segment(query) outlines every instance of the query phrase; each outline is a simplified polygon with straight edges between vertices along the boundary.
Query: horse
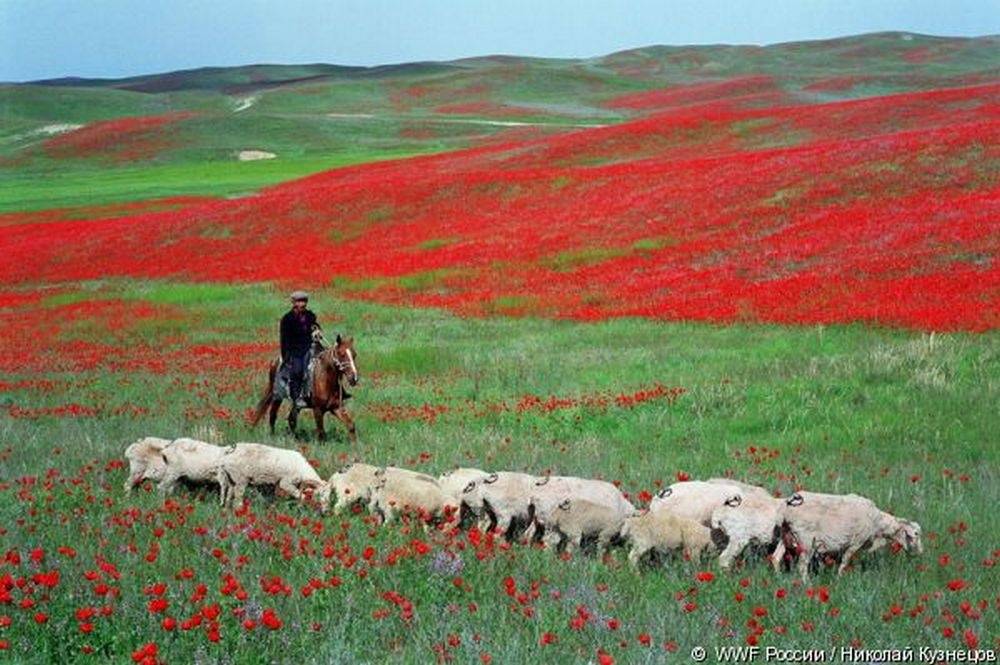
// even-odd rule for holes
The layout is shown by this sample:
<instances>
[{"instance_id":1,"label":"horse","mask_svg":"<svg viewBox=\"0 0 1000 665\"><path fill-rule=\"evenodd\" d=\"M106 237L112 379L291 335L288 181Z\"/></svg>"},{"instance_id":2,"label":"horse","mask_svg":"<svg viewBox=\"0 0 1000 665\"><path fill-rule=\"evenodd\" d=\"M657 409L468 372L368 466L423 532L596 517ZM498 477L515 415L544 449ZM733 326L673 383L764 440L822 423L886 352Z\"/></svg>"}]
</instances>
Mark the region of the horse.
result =
<instances>
[{"instance_id":1,"label":"horse","mask_svg":"<svg viewBox=\"0 0 1000 665\"><path fill-rule=\"evenodd\" d=\"M309 408L313 409L319 440L325 440L324 416L326 412L330 412L345 424L352 442L357 442L356 426L345 408L345 401L351 396L345 392L343 384L345 380L352 387L357 385L359 378L353 337L343 338L338 334L334 345L324 349L322 332L318 328L313 331L314 359L312 364L311 393L308 398ZM283 398L275 394L275 381L281 360L276 359L270 364L267 388L257 405L251 421L252 426L256 426L269 408L269 422L271 435L275 433L275 423ZM295 435L299 410L293 401L288 417L289 428Z\"/></svg>"}]
</instances>

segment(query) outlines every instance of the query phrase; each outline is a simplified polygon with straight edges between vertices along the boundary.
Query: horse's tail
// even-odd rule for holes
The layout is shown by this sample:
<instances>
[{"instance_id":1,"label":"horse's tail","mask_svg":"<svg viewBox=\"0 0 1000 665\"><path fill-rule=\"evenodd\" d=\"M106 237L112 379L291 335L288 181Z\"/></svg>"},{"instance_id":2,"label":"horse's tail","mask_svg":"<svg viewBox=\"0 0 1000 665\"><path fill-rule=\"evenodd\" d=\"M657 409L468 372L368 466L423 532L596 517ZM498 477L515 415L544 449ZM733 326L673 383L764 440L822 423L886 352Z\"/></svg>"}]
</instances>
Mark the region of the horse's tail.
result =
<instances>
[{"instance_id":1,"label":"horse's tail","mask_svg":"<svg viewBox=\"0 0 1000 665\"><path fill-rule=\"evenodd\" d=\"M256 426L260 421L267 409L273 398L273 394L274 386L278 364L277 362L272 362L269 369L269 375L267 388L255 407L255 411L251 420L251 426Z\"/></svg>"}]
</instances>

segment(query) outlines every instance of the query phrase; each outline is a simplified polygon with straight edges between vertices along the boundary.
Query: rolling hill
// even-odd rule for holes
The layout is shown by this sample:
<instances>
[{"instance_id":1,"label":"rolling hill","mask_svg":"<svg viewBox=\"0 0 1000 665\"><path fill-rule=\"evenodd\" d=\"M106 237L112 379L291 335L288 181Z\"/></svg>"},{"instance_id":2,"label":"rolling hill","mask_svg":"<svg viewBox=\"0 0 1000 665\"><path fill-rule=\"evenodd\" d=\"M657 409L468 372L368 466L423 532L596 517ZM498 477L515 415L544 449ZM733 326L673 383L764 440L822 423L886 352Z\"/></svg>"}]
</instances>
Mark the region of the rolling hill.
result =
<instances>
[{"instance_id":1,"label":"rolling hill","mask_svg":"<svg viewBox=\"0 0 1000 665\"><path fill-rule=\"evenodd\" d=\"M113 275L334 285L354 297L452 309L463 313L532 315L586 319L627 316L698 320L821 323L864 321L934 330L984 330L1000 321L1000 274L996 263L1000 218L1000 89L996 38L948 39L891 33L819 42L758 47L644 48L580 62L501 57L367 69L318 66L211 69L114 81L46 82L5 91L41 122L44 95L105 95L106 113L117 104L130 115L95 121L7 155L7 169L34 184L37 167L55 172L39 189L12 187L31 199L29 208L60 200L44 193L61 191L91 204L121 199L107 180L116 176L150 203L14 213L0 217L5 232L0 247L11 260L0 271L5 283L91 279ZM234 172L233 153L248 148L273 151L278 158L254 165L258 184L290 175L287 155L346 163L423 152L440 153L339 168L249 194L246 175ZM245 96L253 84L252 106L232 108L233 89ZM158 196L234 194L237 198L185 197L156 201ZM59 104L45 120L72 121ZM121 173L162 186L147 192ZM134 115L138 98L148 113Z\"/></svg>"}]
</instances>

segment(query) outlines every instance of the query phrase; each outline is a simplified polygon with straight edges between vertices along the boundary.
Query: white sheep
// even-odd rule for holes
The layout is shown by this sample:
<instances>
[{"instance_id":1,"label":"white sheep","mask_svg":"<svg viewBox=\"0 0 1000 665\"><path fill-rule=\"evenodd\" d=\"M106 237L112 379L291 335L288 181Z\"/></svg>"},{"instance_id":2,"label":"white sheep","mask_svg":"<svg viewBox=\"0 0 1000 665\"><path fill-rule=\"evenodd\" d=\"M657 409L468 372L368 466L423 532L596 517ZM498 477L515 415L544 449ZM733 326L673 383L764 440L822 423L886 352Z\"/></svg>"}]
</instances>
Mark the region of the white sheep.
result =
<instances>
[{"instance_id":1,"label":"white sheep","mask_svg":"<svg viewBox=\"0 0 1000 665\"><path fill-rule=\"evenodd\" d=\"M584 499L573 498L564 500L544 517L545 534L543 540L546 546L556 550L561 542L565 542L565 552L570 553L581 546L583 538L593 535L597 535L597 552L600 557L606 552L613 538L619 535L626 516L619 507L612 507Z\"/></svg>"},{"instance_id":2,"label":"white sheep","mask_svg":"<svg viewBox=\"0 0 1000 665\"><path fill-rule=\"evenodd\" d=\"M770 497L766 491L753 486L737 484L721 479L711 481L685 481L675 483L657 493L650 503L649 510L655 512L665 510L677 516L696 521L707 527L711 525L713 511L734 495L741 494Z\"/></svg>"},{"instance_id":3,"label":"white sheep","mask_svg":"<svg viewBox=\"0 0 1000 665\"><path fill-rule=\"evenodd\" d=\"M336 494L336 502L334 506L334 512L339 515L344 509L357 502L362 502L366 504L370 501L372 491L378 480L377 474L379 467L362 463L355 463L345 467L331 475L328 480L328 489ZM328 494L322 497L328 504L329 498Z\"/></svg>"},{"instance_id":4,"label":"white sheep","mask_svg":"<svg viewBox=\"0 0 1000 665\"><path fill-rule=\"evenodd\" d=\"M437 481L442 490L459 502L462 500L462 495L470 482L478 481L486 478L491 475L489 472L474 468L457 468L446 472L438 477Z\"/></svg>"},{"instance_id":5,"label":"white sheep","mask_svg":"<svg viewBox=\"0 0 1000 665\"><path fill-rule=\"evenodd\" d=\"M247 485L275 485L293 498L300 500L304 498L303 489L311 489L315 491L321 507L325 511L329 494L329 488L302 454L296 451L252 443L238 443L223 455L217 467L217 478L221 488L220 505L241 504Z\"/></svg>"},{"instance_id":6,"label":"white sheep","mask_svg":"<svg viewBox=\"0 0 1000 665\"><path fill-rule=\"evenodd\" d=\"M396 467L379 467L363 463L355 463L347 466L330 476L326 490L321 498L328 506L330 492L334 492L336 496L336 502L334 506L334 512L339 515L344 509L358 502L363 503L370 508L374 489L383 475L420 478L426 481L434 481L434 478L428 475Z\"/></svg>"},{"instance_id":7,"label":"white sheep","mask_svg":"<svg viewBox=\"0 0 1000 665\"><path fill-rule=\"evenodd\" d=\"M179 480L184 479L194 483L213 483L217 481L217 468L223 455L232 448L217 446L191 438L178 438L163 449L162 455L166 465L165 470L158 486L158 491L164 495L172 492Z\"/></svg>"},{"instance_id":8,"label":"white sheep","mask_svg":"<svg viewBox=\"0 0 1000 665\"><path fill-rule=\"evenodd\" d=\"M915 522L898 518L881 510L869 499L855 494L845 495L832 495L802 491L785 500L782 510L785 535L798 551L798 571L805 582L813 556L825 554L840 554L842 559L837 573L842 575L854 555L861 550L875 551L892 542L898 543L902 548L922 553L921 527ZM786 548L785 538L781 538L772 559L779 564Z\"/></svg>"},{"instance_id":9,"label":"white sheep","mask_svg":"<svg viewBox=\"0 0 1000 665\"><path fill-rule=\"evenodd\" d=\"M144 437L129 445L123 453L129 464L129 473L124 485L125 494L131 493L134 487L147 479L155 482L162 479L166 468L166 463L162 455L163 449L170 444L170 440L157 437Z\"/></svg>"},{"instance_id":10,"label":"white sheep","mask_svg":"<svg viewBox=\"0 0 1000 665\"><path fill-rule=\"evenodd\" d=\"M731 496L712 512L711 527L722 531L729 540L719 559L721 569L728 570L736 557L751 543L768 546L781 539L781 531L785 500L752 493L746 494L739 493ZM780 558L776 563L772 558L772 564L777 570L780 565Z\"/></svg>"},{"instance_id":11,"label":"white sheep","mask_svg":"<svg viewBox=\"0 0 1000 665\"><path fill-rule=\"evenodd\" d=\"M479 528L484 531L495 530L506 535L513 524L518 521L527 524L531 518L531 496L538 478L528 474L516 472L491 473L482 479L468 481L460 496L462 506L467 507L479 521Z\"/></svg>"},{"instance_id":12,"label":"white sheep","mask_svg":"<svg viewBox=\"0 0 1000 665\"><path fill-rule=\"evenodd\" d=\"M545 523L554 510L566 499L583 499L615 509L623 516L635 513L635 508L613 484L605 481L565 476L545 476L537 481L531 491L531 509L532 521L522 538L523 542L531 542L537 534L539 526L544 528Z\"/></svg>"},{"instance_id":13,"label":"white sheep","mask_svg":"<svg viewBox=\"0 0 1000 665\"><path fill-rule=\"evenodd\" d=\"M697 521L677 516L667 511L657 511L647 510L630 516L625 519L621 529L621 537L630 544L629 561L632 567L637 569L643 556L650 551L666 552L681 549L691 560L698 560L706 548L713 546L710 529Z\"/></svg>"},{"instance_id":14,"label":"white sheep","mask_svg":"<svg viewBox=\"0 0 1000 665\"><path fill-rule=\"evenodd\" d=\"M447 520L458 516L459 506L455 500L443 491L434 478L426 478L411 474L400 474L384 473L380 477L372 493L370 507L371 513L382 515L382 525L391 523L401 514L409 512L417 514L426 527L429 520L441 518Z\"/></svg>"}]
</instances>

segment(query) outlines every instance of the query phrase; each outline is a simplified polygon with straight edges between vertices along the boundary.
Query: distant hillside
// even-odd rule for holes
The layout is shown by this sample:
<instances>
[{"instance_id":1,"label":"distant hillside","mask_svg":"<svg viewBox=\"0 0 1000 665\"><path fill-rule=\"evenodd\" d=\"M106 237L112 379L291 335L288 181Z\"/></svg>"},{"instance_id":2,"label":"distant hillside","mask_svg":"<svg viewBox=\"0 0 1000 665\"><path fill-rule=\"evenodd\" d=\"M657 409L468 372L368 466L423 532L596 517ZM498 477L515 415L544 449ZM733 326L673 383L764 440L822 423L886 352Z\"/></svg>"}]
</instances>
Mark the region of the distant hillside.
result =
<instances>
[{"instance_id":1,"label":"distant hillside","mask_svg":"<svg viewBox=\"0 0 1000 665\"><path fill-rule=\"evenodd\" d=\"M740 321L812 324L860 321L930 330L985 330L1000 326L1000 83L824 103L760 106L765 100L787 96L770 76L762 75L675 87L651 97L671 109L609 126L513 139L449 153L332 170L235 200L190 200L1 216L0 254L13 258L0 266L0 281L11 284L72 281L120 276L334 285L343 296L450 309L472 315L506 314L587 319L628 316L725 322ZM147 121L162 129L189 121L174 114ZM649 93L631 94L626 103L648 102Z\"/></svg>"},{"instance_id":2,"label":"distant hillside","mask_svg":"<svg viewBox=\"0 0 1000 665\"><path fill-rule=\"evenodd\" d=\"M699 77L728 77L750 74L770 74L791 82L819 77L863 75L898 85L919 85L922 80L960 76L996 77L1000 72L1000 36L987 36L975 38L943 37L895 32L886 32L824 40L783 43L766 46L728 45L682 46L648 46L588 59L549 59L513 56L485 56L445 62L408 63L368 67L325 64L288 65L266 64L229 67L209 67L116 79L85 79L72 77L33 81L25 85L112 88L151 93L173 92L185 90L213 90L229 94L240 94L290 85L342 82L370 78L434 78L476 71L488 76L497 70L530 69L567 73L575 68L593 71L606 70L636 83L669 83Z\"/></svg>"},{"instance_id":3,"label":"distant hillside","mask_svg":"<svg viewBox=\"0 0 1000 665\"><path fill-rule=\"evenodd\" d=\"M324 64L212 67L119 79L68 78L0 86L0 176L12 184L0 205L1 210L25 210L45 206L108 202L155 196L244 194L266 184L345 164L545 137L600 125L617 124L693 105L724 101L733 108L754 109L789 107L900 93L975 85L1000 80L1000 37L956 38L897 33L881 33L828 40L757 46L649 46L587 59L547 59L505 55L363 68ZM268 163L240 162L241 156L273 157Z\"/></svg>"}]
</instances>

